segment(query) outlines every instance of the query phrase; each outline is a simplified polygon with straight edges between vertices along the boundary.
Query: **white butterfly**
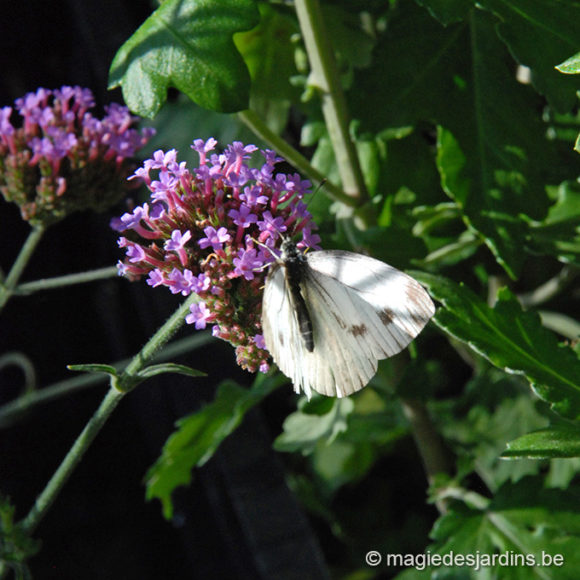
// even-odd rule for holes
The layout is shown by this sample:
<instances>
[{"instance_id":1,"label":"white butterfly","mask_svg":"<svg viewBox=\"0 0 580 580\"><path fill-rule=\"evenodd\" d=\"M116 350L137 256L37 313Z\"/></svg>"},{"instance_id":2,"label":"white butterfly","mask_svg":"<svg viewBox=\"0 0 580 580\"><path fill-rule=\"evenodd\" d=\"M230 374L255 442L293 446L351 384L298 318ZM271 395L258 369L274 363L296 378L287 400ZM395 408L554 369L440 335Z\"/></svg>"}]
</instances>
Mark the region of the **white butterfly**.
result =
<instances>
[{"instance_id":1,"label":"white butterfly","mask_svg":"<svg viewBox=\"0 0 580 580\"><path fill-rule=\"evenodd\" d=\"M310 399L312 389L324 395L341 397L352 394L365 386L376 373L378 361L396 354L405 348L421 331L435 312L434 304L428 294L413 278L382 262L364 255L339 250L317 251L303 254L291 240L284 240L281 247L282 254L270 268L266 281L262 306L262 325L265 344L281 371L293 380L295 392L304 391Z\"/></svg>"}]
</instances>

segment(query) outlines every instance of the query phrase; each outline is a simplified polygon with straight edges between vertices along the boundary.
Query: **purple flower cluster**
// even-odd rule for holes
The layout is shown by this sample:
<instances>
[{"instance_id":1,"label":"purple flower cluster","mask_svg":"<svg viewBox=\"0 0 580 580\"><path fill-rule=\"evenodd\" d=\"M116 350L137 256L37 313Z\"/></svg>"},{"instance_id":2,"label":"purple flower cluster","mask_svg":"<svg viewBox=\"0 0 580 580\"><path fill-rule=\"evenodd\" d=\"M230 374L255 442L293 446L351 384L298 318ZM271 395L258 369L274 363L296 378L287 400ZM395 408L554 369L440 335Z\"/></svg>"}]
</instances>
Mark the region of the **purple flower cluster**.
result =
<instances>
[{"instance_id":1,"label":"purple flower cluster","mask_svg":"<svg viewBox=\"0 0 580 580\"><path fill-rule=\"evenodd\" d=\"M114 103L106 107L106 115L100 120L89 111L95 106L91 90L78 87L64 86L57 90L39 89L15 101L15 108L21 119L13 121L13 107L0 107L0 191L7 201L15 202L20 208L23 220L49 225L76 211L91 209L100 212L115 203L127 192L126 178L136 168L131 158L144 146L153 134L152 128L140 132L132 127L138 120L124 107Z\"/></svg>"},{"instance_id":2,"label":"purple flower cluster","mask_svg":"<svg viewBox=\"0 0 580 580\"><path fill-rule=\"evenodd\" d=\"M316 227L302 199L311 185L297 175L274 174L275 164L281 160L271 150L262 151L265 161L261 168L251 168L247 162L258 148L237 142L230 144L222 154L211 153L218 143L212 138L207 141L195 140L192 147L200 156L199 166L190 171L184 162L178 163L176 151L157 151L133 176L144 181L151 192L150 201L113 221L112 226L123 234L118 243L126 252L125 260L119 263L119 273L133 279L145 276L150 287L166 286L172 293L186 296L194 292L201 300L192 306L185 321L201 330L211 323L214 335L229 342L235 347L238 365L253 372L268 369L268 355L261 334L261 299L266 267L275 260L282 235L289 237L300 236L299 248L316 247L321 238L312 232Z\"/></svg>"}]
</instances>

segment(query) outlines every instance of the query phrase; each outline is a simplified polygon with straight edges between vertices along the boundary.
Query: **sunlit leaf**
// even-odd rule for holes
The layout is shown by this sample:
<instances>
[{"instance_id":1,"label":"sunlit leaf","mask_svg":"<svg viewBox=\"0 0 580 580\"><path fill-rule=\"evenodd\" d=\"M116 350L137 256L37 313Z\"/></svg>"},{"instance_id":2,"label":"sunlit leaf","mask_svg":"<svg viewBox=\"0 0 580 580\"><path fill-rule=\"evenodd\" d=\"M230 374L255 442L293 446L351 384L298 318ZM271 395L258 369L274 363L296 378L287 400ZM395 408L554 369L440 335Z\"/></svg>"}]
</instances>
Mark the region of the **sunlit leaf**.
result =
<instances>
[{"instance_id":1,"label":"sunlit leaf","mask_svg":"<svg viewBox=\"0 0 580 580\"><path fill-rule=\"evenodd\" d=\"M125 103L136 113L148 117L153 117L165 102L168 88L175 87L200 106L219 112L233 112L247 108L249 100L250 78L246 65L236 48L232 37L234 33L251 29L259 23L259 15L255 3L251 0L223 0L216 2L209 0L166 0L141 26L127 42L120 48L111 65L109 84L111 88L122 86Z\"/></svg>"},{"instance_id":2,"label":"sunlit leaf","mask_svg":"<svg viewBox=\"0 0 580 580\"><path fill-rule=\"evenodd\" d=\"M517 299L505 288L499 289L496 306L492 308L465 286L457 284L448 279L423 273L414 273L415 277L428 287L431 294L445 306L438 309L433 319L436 324L447 333L464 342L496 366L508 372L525 375L539 396L551 404L556 411L568 417L580 418L580 363L577 356L571 348L559 344L555 334L543 327L537 313L523 311Z\"/></svg>"},{"instance_id":3,"label":"sunlit leaf","mask_svg":"<svg viewBox=\"0 0 580 580\"><path fill-rule=\"evenodd\" d=\"M534 458L555 458L576 457L580 456L580 428L573 424L558 424L550 427L529 433L507 444L507 449L503 452L502 457L507 458L519 458L523 457Z\"/></svg>"},{"instance_id":4,"label":"sunlit leaf","mask_svg":"<svg viewBox=\"0 0 580 580\"><path fill-rule=\"evenodd\" d=\"M560 64L556 66L557 70L563 73L568 74L576 74L580 73L580 52L570 57Z\"/></svg>"}]
</instances>

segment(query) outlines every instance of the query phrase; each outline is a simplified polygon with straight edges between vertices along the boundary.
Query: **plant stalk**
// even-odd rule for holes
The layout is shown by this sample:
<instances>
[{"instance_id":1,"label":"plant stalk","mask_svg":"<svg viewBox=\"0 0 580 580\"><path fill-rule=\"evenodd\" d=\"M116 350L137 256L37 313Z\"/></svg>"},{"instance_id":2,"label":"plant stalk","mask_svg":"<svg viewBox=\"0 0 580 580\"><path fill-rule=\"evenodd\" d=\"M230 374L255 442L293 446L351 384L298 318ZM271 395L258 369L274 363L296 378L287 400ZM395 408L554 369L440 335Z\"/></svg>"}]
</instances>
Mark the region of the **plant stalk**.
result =
<instances>
[{"instance_id":1,"label":"plant stalk","mask_svg":"<svg viewBox=\"0 0 580 580\"><path fill-rule=\"evenodd\" d=\"M2 310L13 294L16 287L37 246L44 235L45 227L38 225L32 228L27 239L22 247L18 256L6 278L0 287L0 311Z\"/></svg>"},{"instance_id":2,"label":"plant stalk","mask_svg":"<svg viewBox=\"0 0 580 580\"><path fill-rule=\"evenodd\" d=\"M161 347L165 344L184 322L185 315L189 312L190 305L199 299L196 295L191 295L184 302L135 356L121 375L112 379L117 388L111 387L98 409L89 421L44 489L37 499L33 507L21 523L22 527L29 533L33 532L52 505L76 467L124 395L138 385L138 374Z\"/></svg>"},{"instance_id":3,"label":"plant stalk","mask_svg":"<svg viewBox=\"0 0 580 580\"><path fill-rule=\"evenodd\" d=\"M295 6L311 68L310 83L320 91L322 100L322 110L333 148L344 191L356 201L358 206L366 200L368 196L354 141L351 141L349 127L350 119L331 42L324 24L324 17L318 0L295 0Z\"/></svg>"}]
</instances>

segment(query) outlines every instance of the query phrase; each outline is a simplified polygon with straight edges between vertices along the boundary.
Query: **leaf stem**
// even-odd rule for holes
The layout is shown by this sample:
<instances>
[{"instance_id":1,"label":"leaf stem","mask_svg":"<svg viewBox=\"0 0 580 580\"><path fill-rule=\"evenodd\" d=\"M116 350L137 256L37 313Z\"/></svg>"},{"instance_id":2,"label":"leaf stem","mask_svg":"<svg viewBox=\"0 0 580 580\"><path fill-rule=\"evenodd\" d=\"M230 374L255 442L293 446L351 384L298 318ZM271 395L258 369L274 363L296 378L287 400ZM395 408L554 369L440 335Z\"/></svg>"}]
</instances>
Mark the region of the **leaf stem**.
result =
<instances>
[{"instance_id":1,"label":"leaf stem","mask_svg":"<svg viewBox=\"0 0 580 580\"><path fill-rule=\"evenodd\" d=\"M565 289L573 279L580 275L580 269L567 265L560 270L557 275L547 281L533 290L529 292L518 295L518 299L524 308L528 308L540 305L552 299Z\"/></svg>"},{"instance_id":2,"label":"leaf stem","mask_svg":"<svg viewBox=\"0 0 580 580\"><path fill-rule=\"evenodd\" d=\"M261 139L267 143L274 150L283 157L301 173L317 184L322 184L322 187L331 198L350 206L355 206L355 201L352 197L348 195L339 187L331 183L315 168L310 163L310 162L285 140L271 130L253 110L247 110L237 113L238 118L247 126Z\"/></svg>"},{"instance_id":3,"label":"leaf stem","mask_svg":"<svg viewBox=\"0 0 580 580\"><path fill-rule=\"evenodd\" d=\"M311 68L310 83L320 90L322 101L322 110L333 148L344 191L356 201L358 206L367 199L368 195L354 142L350 139L349 124L350 119L331 42L324 24L324 17L318 0L295 0L295 6Z\"/></svg>"},{"instance_id":4,"label":"leaf stem","mask_svg":"<svg viewBox=\"0 0 580 580\"><path fill-rule=\"evenodd\" d=\"M444 447L443 442L432 421L429 413L424 403L418 399L402 398L401 402L404 413L411 426L413 436L423 462L429 484L433 484L435 476L439 474L451 474L451 466L450 455ZM444 500L436 502L440 513L445 513L446 509Z\"/></svg>"},{"instance_id":5,"label":"leaf stem","mask_svg":"<svg viewBox=\"0 0 580 580\"><path fill-rule=\"evenodd\" d=\"M115 386L110 389L99 407L87 424L42 492L38 497L34 505L21 524L24 530L29 533L33 532L47 512L95 438L119 403L123 396L137 386L136 374L144 368L154 354L165 344L184 322L184 317L189 311L189 306L199 298L195 295L191 295L184 302L134 357L123 373L112 381Z\"/></svg>"},{"instance_id":6,"label":"leaf stem","mask_svg":"<svg viewBox=\"0 0 580 580\"><path fill-rule=\"evenodd\" d=\"M21 249L19 254L8 275L0 287L0 311L2 310L13 294L19 280L22 275L45 231L44 226L38 225L32 228L27 239Z\"/></svg>"},{"instance_id":7,"label":"leaf stem","mask_svg":"<svg viewBox=\"0 0 580 580\"><path fill-rule=\"evenodd\" d=\"M114 265L89 271L33 281L18 285L15 290L14 294L22 295L61 287L90 282L97 280L105 279L114 277L118 275L118 270Z\"/></svg>"}]
</instances>

